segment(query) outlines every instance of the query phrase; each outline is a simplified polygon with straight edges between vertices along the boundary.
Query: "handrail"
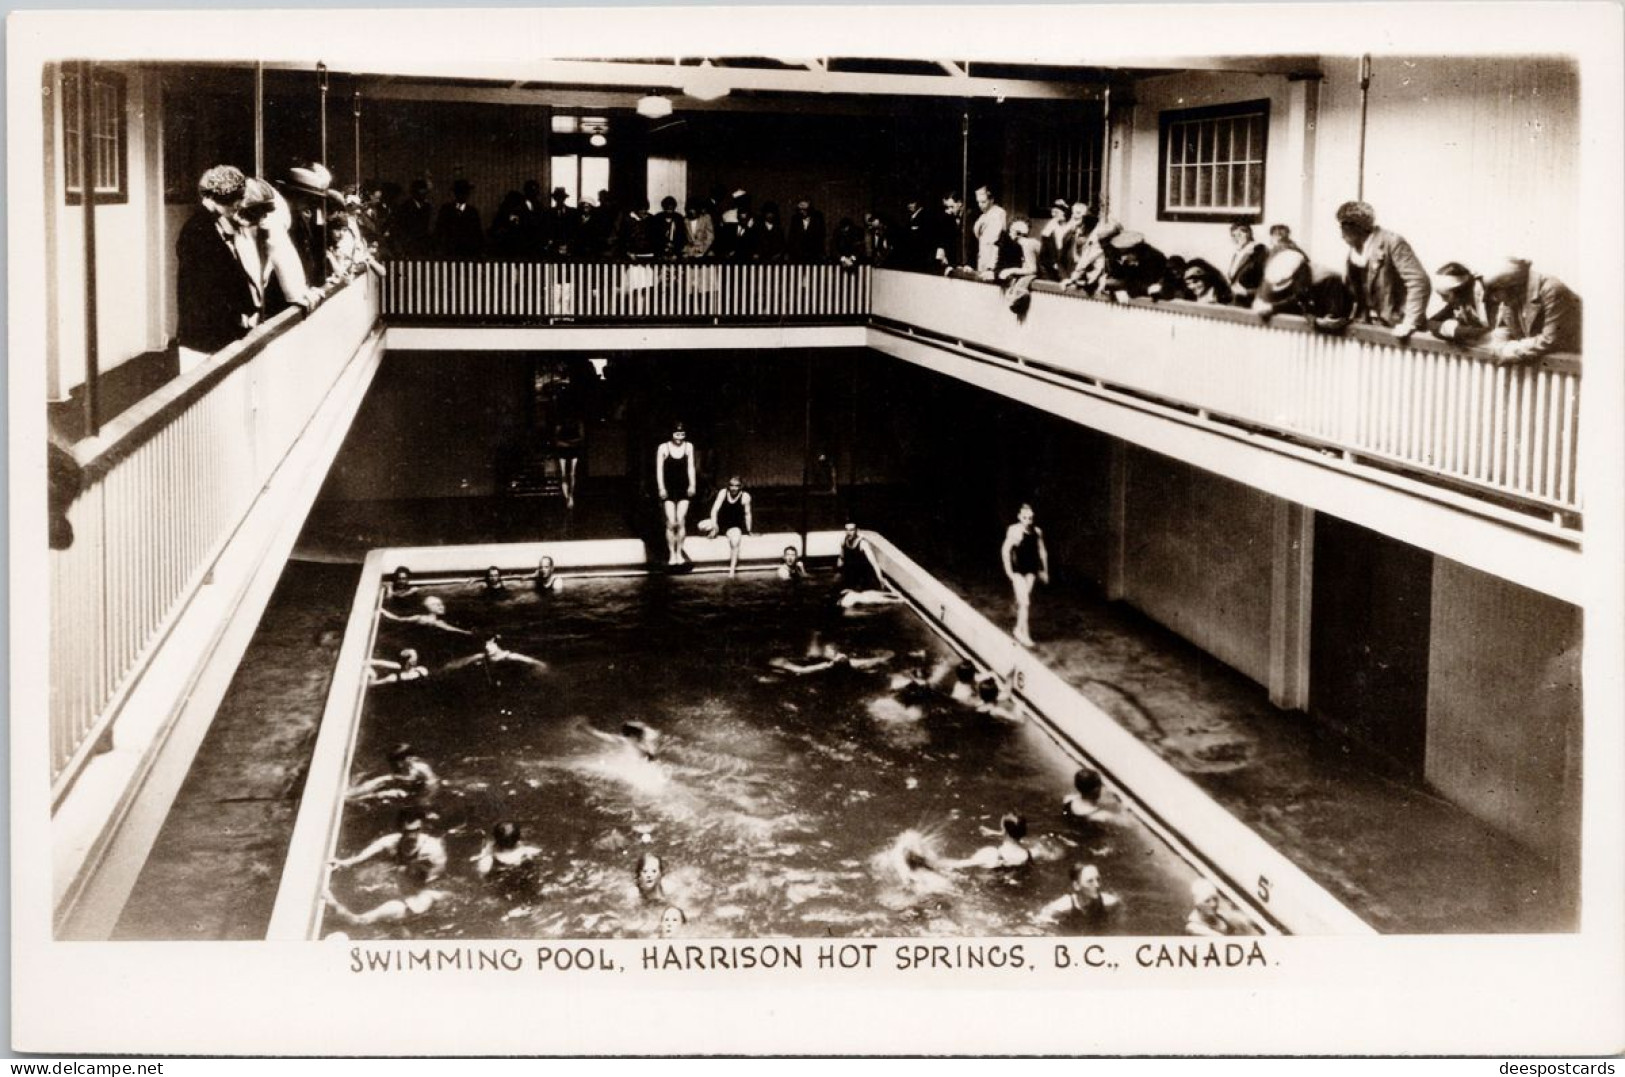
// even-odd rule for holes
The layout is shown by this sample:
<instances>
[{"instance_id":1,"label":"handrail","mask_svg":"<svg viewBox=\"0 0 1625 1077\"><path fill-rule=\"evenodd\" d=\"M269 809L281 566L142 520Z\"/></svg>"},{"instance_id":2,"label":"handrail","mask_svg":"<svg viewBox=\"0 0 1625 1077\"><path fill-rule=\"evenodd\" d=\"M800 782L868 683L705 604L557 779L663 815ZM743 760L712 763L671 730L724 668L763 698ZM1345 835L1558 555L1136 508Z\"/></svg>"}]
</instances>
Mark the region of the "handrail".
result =
<instances>
[{"instance_id":1,"label":"handrail","mask_svg":"<svg viewBox=\"0 0 1625 1077\"><path fill-rule=\"evenodd\" d=\"M75 442L70 449L83 471L86 486L99 480L168 425L179 415L232 373L308 317L325 302L351 285L358 277L352 276L312 290L313 301L308 309L293 305L252 329L248 334L214 353L198 367L161 386L103 425L98 433Z\"/></svg>"},{"instance_id":2,"label":"handrail","mask_svg":"<svg viewBox=\"0 0 1625 1077\"><path fill-rule=\"evenodd\" d=\"M1267 317L1248 308L1221 304L1202 304L1180 299L1156 300L1140 297L1120 299L1104 297L1066 288L1054 281L1033 281L1032 291L1079 300L1123 306L1168 310L1217 321L1309 333L1323 333L1299 315L1279 314ZM1487 347L1462 345L1439 339L1422 329L1402 342L1384 327L1352 322L1335 335L1375 345L1404 348L1437 354L1473 357L1495 365L1515 365L1500 360ZM1535 360L1519 361L1515 364L1526 369L1546 369L1559 373L1580 375L1582 356L1578 353L1553 353ZM970 271L954 270L945 275L949 279L998 287L998 282L987 280Z\"/></svg>"}]
</instances>

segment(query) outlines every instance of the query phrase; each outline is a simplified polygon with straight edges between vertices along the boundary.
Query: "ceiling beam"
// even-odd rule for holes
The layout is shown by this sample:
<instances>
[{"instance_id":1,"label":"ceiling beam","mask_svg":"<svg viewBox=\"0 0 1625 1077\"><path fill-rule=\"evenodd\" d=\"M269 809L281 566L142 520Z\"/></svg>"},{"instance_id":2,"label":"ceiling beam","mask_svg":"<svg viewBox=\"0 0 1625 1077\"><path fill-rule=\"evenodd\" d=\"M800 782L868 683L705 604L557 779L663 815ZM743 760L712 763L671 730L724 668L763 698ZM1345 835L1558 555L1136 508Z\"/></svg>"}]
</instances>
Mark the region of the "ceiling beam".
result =
<instances>
[{"instance_id":1,"label":"ceiling beam","mask_svg":"<svg viewBox=\"0 0 1625 1077\"><path fill-rule=\"evenodd\" d=\"M681 90L695 69L670 63L647 64L612 61L536 60L496 64L473 64L455 59L413 60L361 54L336 58L329 66L334 74L395 76L402 78L477 78L510 84L623 88L643 92ZM1052 100L1080 100L1098 93L1098 88L1083 83L973 77L794 70L722 68L732 89L819 95L834 94ZM267 62L266 68L308 69L306 64Z\"/></svg>"},{"instance_id":2,"label":"ceiling beam","mask_svg":"<svg viewBox=\"0 0 1625 1077\"><path fill-rule=\"evenodd\" d=\"M939 66L951 76L957 79L962 79L967 77L967 71L962 68L951 61L943 60L938 61Z\"/></svg>"}]
</instances>

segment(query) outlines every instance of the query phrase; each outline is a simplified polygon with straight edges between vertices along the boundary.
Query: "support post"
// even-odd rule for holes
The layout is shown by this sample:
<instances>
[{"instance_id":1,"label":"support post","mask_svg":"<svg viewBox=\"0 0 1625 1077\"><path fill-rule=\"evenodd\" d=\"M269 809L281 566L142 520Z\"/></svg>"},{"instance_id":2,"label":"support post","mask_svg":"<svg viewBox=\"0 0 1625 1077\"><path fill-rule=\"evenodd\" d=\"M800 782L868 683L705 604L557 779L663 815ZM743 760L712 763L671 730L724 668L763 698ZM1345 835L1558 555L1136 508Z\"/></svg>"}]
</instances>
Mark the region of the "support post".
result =
<instances>
[{"instance_id":1,"label":"support post","mask_svg":"<svg viewBox=\"0 0 1625 1077\"><path fill-rule=\"evenodd\" d=\"M264 87L264 68L263 61L256 61L255 69L253 103L254 111L254 161L255 175L262 178L266 175L265 164L264 131L265 102Z\"/></svg>"},{"instance_id":2,"label":"support post","mask_svg":"<svg viewBox=\"0 0 1625 1077\"><path fill-rule=\"evenodd\" d=\"M1314 552L1314 510L1286 499L1275 502L1273 522L1269 667L1268 693L1273 704L1286 710L1306 710L1309 704L1310 654Z\"/></svg>"},{"instance_id":3,"label":"support post","mask_svg":"<svg viewBox=\"0 0 1625 1077\"><path fill-rule=\"evenodd\" d=\"M1119 439L1113 439L1110 443L1108 491L1107 552L1105 579L1106 598L1110 601L1120 601L1126 597L1127 494L1129 479L1129 444Z\"/></svg>"},{"instance_id":4,"label":"support post","mask_svg":"<svg viewBox=\"0 0 1625 1077\"><path fill-rule=\"evenodd\" d=\"M94 67L88 60L75 63L78 86L76 104L77 144L75 148L83 218L85 305L85 371L84 396L87 436L97 435L100 427L98 301L96 244L95 183L90 154Z\"/></svg>"}]
</instances>

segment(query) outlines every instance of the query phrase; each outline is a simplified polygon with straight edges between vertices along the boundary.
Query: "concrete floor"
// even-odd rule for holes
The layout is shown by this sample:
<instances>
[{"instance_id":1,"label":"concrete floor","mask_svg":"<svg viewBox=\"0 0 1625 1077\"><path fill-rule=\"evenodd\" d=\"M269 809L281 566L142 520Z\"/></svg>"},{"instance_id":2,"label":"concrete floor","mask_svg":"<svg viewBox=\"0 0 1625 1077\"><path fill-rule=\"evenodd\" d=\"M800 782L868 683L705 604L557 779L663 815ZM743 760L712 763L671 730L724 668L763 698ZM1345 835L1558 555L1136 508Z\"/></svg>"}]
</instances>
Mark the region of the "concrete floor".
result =
<instances>
[{"instance_id":1,"label":"concrete floor","mask_svg":"<svg viewBox=\"0 0 1625 1077\"><path fill-rule=\"evenodd\" d=\"M1048 664L1375 927L1393 933L1568 932L1578 925L1577 880L1561 878L1555 866L1410 782L1398 780L1384 763L1297 715L1271 707L1262 688L1133 610L1083 587L1062 583L1038 596L1033 620L1038 652ZM479 499L318 504L118 926L120 938L235 939L263 936L361 555L371 546L624 537L636 510L613 484L584 485L574 513L547 499ZM986 614L1001 622L1009 617L1009 596L993 550L980 559L946 546L942 528L896 509L901 500L879 490L859 490L852 497L865 525L883 531ZM796 530L803 514L799 494L758 493L758 528ZM807 503L810 527L838 527L845 508L826 496Z\"/></svg>"}]
</instances>

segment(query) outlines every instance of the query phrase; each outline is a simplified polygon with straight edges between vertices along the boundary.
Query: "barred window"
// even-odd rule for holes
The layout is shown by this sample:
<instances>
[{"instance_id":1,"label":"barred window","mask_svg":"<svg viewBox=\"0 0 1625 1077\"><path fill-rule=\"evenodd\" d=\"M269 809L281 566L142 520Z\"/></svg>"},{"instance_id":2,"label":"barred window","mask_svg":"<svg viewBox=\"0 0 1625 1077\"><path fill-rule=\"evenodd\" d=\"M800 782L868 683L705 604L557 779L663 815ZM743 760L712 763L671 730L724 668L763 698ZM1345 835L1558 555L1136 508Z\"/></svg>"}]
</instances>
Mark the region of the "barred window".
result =
<instances>
[{"instance_id":1,"label":"barred window","mask_svg":"<svg viewBox=\"0 0 1625 1077\"><path fill-rule=\"evenodd\" d=\"M86 156L97 203L121 203L127 200L126 175L127 160L125 103L125 81L122 75L108 71L97 71L92 75L90 96L86 103L86 118L90 133ZM83 192L79 156L79 114L80 80L77 74L65 72L62 77L63 148L66 198L69 204L78 204Z\"/></svg>"},{"instance_id":2,"label":"barred window","mask_svg":"<svg viewBox=\"0 0 1625 1077\"><path fill-rule=\"evenodd\" d=\"M1047 132L1036 140L1036 155L1032 163L1030 212L1036 216L1046 216L1051 202L1058 198L1069 202L1084 201L1092 206L1097 204L1100 184L1100 156L1102 133L1098 123L1080 125L1071 130Z\"/></svg>"},{"instance_id":3,"label":"barred window","mask_svg":"<svg viewBox=\"0 0 1625 1077\"><path fill-rule=\"evenodd\" d=\"M1160 116L1159 220L1262 222L1269 105L1267 99L1234 104L1193 109L1164 111Z\"/></svg>"}]
</instances>

